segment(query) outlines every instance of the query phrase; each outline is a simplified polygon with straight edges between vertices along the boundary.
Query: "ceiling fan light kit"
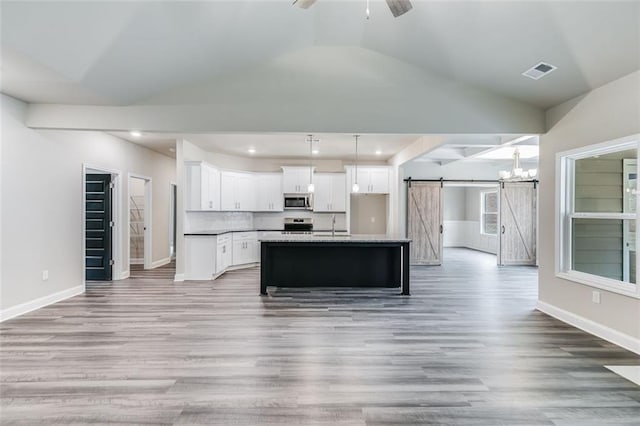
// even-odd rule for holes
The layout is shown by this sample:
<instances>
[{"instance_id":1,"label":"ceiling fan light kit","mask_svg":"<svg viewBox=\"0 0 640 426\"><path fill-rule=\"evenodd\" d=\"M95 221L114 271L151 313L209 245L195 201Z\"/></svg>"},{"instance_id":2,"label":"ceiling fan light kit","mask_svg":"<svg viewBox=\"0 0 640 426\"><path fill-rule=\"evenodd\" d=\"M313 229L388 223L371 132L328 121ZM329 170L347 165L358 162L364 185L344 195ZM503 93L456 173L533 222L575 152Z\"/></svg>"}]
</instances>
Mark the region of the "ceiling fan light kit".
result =
<instances>
[{"instance_id":1,"label":"ceiling fan light kit","mask_svg":"<svg viewBox=\"0 0 640 426\"><path fill-rule=\"evenodd\" d=\"M398 17L402 15L411 10L413 6L409 0L385 0L391 12L394 17ZM294 0L293 4L303 9L307 9L311 7L317 0ZM365 12L366 20L370 18L369 0L366 0L366 7Z\"/></svg>"}]
</instances>

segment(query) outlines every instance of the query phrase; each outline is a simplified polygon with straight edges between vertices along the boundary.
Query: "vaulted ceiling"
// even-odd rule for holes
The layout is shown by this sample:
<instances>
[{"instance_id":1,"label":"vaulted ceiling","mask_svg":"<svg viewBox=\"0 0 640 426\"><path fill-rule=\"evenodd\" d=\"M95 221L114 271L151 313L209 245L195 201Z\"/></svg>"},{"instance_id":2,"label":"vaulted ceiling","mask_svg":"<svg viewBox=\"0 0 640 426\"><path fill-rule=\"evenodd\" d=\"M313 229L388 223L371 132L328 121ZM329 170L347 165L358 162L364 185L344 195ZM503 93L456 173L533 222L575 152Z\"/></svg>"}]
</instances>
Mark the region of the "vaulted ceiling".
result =
<instances>
[{"instance_id":1,"label":"vaulted ceiling","mask_svg":"<svg viewBox=\"0 0 640 426\"><path fill-rule=\"evenodd\" d=\"M166 154L176 138L190 138L206 149L241 154L252 143L260 148L255 155L293 157L307 155L299 143L307 133L323 134L326 158L350 155L351 134L364 132L377 142L370 144L372 159L376 145L381 146L386 159L422 135L447 135L440 150L421 157L423 161L443 163L474 157L479 145L495 146L523 135L545 132L544 110L639 69L640 65L640 1L413 1L413 10L394 19L383 0L371 0L371 20L364 19L365 0L320 0L308 11L292 6L291 1L97 1L74 2L54 1L1 1L1 91L30 103L25 123L31 127L108 131ZM536 82L520 74L541 60L556 65L558 69ZM126 131L133 129L144 131L144 137L132 140Z\"/></svg>"},{"instance_id":2,"label":"vaulted ceiling","mask_svg":"<svg viewBox=\"0 0 640 426\"><path fill-rule=\"evenodd\" d=\"M177 89L211 82L313 47L347 47L375 52L461 84L466 84L539 107L547 108L636 70L640 64L640 2L583 1L569 2L537 1L533 2L429 1L414 0L414 10L394 20L383 1L373 1L370 21L364 18L364 0L350 1L321 0L308 10L292 7L291 1L233 1L170 2L118 2L2 1L2 91L18 98L37 103L120 105L136 104ZM340 75L335 68L350 66L313 59L313 55L299 54L300 66L311 68L319 80L313 83L331 87L331 79ZM543 59L559 68L543 80L535 81L522 77L521 73Z\"/></svg>"}]
</instances>

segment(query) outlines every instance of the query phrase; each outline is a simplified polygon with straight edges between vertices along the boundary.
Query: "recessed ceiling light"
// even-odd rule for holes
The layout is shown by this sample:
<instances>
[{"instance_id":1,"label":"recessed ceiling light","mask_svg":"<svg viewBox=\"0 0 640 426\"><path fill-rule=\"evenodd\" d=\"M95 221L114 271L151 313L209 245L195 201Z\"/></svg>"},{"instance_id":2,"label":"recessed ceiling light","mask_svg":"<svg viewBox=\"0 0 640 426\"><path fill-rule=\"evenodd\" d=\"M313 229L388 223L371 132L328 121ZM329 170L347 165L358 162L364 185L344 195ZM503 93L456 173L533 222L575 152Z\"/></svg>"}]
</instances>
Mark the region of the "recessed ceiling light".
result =
<instances>
[{"instance_id":1,"label":"recessed ceiling light","mask_svg":"<svg viewBox=\"0 0 640 426\"><path fill-rule=\"evenodd\" d=\"M382 151L380 150L376 150L375 153L377 155L381 155L382 153Z\"/></svg>"},{"instance_id":2,"label":"recessed ceiling light","mask_svg":"<svg viewBox=\"0 0 640 426\"><path fill-rule=\"evenodd\" d=\"M253 154L257 151L253 148L249 148L248 151L250 154Z\"/></svg>"},{"instance_id":3,"label":"recessed ceiling light","mask_svg":"<svg viewBox=\"0 0 640 426\"><path fill-rule=\"evenodd\" d=\"M176 151L175 148L171 147L170 149L169 147L169 151L173 153L174 152Z\"/></svg>"},{"instance_id":4,"label":"recessed ceiling light","mask_svg":"<svg viewBox=\"0 0 640 426\"><path fill-rule=\"evenodd\" d=\"M315 155L319 154L319 150L315 149L313 151L312 149L312 154Z\"/></svg>"},{"instance_id":5,"label":"recessed ceiling light","mask_svg":"<svg viewBox=\"0 0 640 426\"><path fill-rule=\"evenodd\" d=\"M137 131L133 130L129 132L132 137L140 137L142 135L140 131Z\"/></svg>"}]
</instances>

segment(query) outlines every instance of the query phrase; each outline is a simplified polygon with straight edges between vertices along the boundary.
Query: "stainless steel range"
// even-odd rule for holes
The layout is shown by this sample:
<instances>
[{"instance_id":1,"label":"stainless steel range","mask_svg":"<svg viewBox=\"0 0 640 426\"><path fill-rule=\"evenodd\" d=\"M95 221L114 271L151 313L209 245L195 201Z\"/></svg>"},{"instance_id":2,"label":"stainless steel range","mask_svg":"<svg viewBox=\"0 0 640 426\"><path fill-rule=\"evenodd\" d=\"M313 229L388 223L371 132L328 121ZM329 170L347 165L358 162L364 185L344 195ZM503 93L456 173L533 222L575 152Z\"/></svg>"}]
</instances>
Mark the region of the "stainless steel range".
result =
<instances>
[{"instance_id":1,"label":"stainless steel range","mask_svg":"<svg viewBox=\"0 0 640 426\"><path fill-rule=\"evenodd\" d=\"M313 231L313 218L284 218L284 229L283 234L311 234Z\"/></svg>"}]
</instances>

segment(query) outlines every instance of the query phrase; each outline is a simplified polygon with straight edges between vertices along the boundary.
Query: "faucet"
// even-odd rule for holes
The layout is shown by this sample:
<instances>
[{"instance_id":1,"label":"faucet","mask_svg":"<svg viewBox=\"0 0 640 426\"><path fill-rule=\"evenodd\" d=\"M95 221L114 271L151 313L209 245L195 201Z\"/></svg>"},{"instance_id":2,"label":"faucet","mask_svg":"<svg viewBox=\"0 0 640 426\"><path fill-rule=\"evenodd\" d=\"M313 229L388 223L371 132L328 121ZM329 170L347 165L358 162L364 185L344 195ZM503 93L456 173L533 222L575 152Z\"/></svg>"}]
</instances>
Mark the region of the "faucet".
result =
<instances>
[{"instance_id":1,"label":"faucet","mask_svg":"<svg viewBox=\"0 0 640 426\"><path fill-rule=\"evenodd\" d=\"M332 237L335 237L335 232L336 216L334 213L332 216Z\"/></svg>"}]
</instances>

